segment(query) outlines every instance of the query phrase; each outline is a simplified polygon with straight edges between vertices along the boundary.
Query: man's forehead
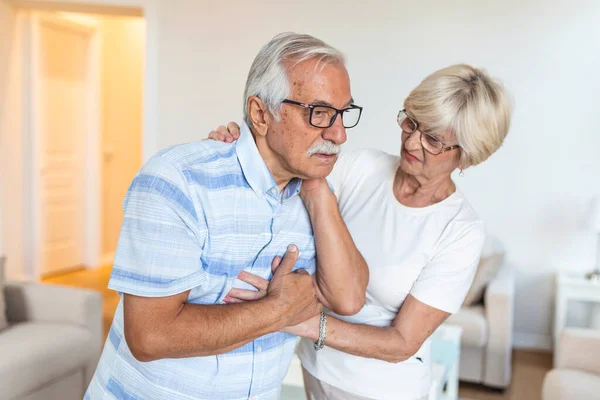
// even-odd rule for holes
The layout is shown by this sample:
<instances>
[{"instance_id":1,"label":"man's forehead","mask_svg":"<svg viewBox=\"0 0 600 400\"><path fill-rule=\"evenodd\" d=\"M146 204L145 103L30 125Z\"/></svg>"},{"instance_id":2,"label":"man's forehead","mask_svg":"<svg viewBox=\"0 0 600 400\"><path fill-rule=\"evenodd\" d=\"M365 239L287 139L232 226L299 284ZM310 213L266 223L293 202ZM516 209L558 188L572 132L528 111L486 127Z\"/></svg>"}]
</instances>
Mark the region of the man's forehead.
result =
<instances>
[{"instance_id":1,"label":"man's forehead","mask_svg":"<svg viewBox=\"0 0 600 400\"><path fill-rule=\"evenodd\" d=\"M352 104L353 100L351 95L349 78L344 66L337 64L329 64L324 67L315 68L308 65L299 65L291 71L289 76L292 95L296 101L301 101L309 104L336 107L346 106Z\"/></svg>"},{"instance_id":2,"label":"man's forehead","mask_svg":"<svg viewBox=\"0 0 600 400\"><path fill-rule=\"evenodd\" d=\"M321 106L336 107L335 105L327 101L323 100L317 98L309 103L312 105ZM351 97L345 104L344 102L344 106L349 106L353 104L354 104L354 99Z\"/></svg>"}]
</instances>

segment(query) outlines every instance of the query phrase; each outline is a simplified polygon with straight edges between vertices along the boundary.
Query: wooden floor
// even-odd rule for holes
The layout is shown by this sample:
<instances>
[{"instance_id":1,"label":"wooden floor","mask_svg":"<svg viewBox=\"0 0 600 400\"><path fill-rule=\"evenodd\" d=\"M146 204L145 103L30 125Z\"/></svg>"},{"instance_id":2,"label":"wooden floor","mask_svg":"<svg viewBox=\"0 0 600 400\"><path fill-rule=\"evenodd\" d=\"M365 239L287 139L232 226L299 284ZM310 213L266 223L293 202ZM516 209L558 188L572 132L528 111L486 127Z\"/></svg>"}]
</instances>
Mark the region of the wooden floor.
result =
<instances>
[{"instance_id":1,"label":"wooden floor","mask_svg":"<svg viewBox=\"0 0 600 400\"><path fill-rule=\"evenodd\" d=\"M518 350L513 351L511 385L504 393L484 388L478 385L472 385L461 382L459 393L461 398L477 400L541 400L541 388L544 376L552 367L552 353L546 352Z\"/></svg>"},{"instance_id":2,"label":"wooden floor","mask_svg":"<svg viewBox=\"0 0 600 400\"><path fill-rule=\"evenodd\" d=\"M541 400L541 387L544 375L552 368L552 357L551 353L533 351L515 350L513 354L513 374L511 386L503 392L494 391L477 385L473 385L461 382L459 394L461 398L472 400ZM119 298L114 291L106 289L112 267L103 267L97 269L76 271L66 274L44 279L44 282L87 288L102 292L104 301L103 313L104 323L104 333L106 338Z\"/></svg>"}]
</instances>

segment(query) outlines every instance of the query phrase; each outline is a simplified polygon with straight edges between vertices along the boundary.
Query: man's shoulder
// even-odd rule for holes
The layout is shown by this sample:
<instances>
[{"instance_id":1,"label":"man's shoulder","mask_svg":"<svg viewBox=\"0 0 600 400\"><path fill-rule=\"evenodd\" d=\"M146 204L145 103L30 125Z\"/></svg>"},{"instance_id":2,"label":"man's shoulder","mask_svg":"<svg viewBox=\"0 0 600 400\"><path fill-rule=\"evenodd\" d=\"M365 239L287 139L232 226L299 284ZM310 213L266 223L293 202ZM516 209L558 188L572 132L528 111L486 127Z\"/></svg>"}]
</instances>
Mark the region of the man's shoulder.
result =
<instances>
[{"instance_id":1,"label":"man's shoulder","mask_svg":"<svg viewBox=\"0 0 600 400\"><path fill-rule=\"evenodd\" d=\"M226 143L213 140L204 140L171 146L159 152L153 157L157 162L169 164L177 169L181 171L206 167L211 166L224 168L238 165L235 143Z\"/></svg>"},{"instance_id":2,"label":"man's shoulder","mask_svg":"<svg viewBox=\"0 0 600 400\"><path fill-rule=\"evenodd\" d=\"M223 143L211 140L206 140L170 146L157 153L146 162L139 172L134 183L148 183L165 182L185 193L189 192L189 186L193 185L210 189L216 184L226 186L232 180L238 183L241 169L237 157L235 144Z\"/></svg>"}]
</instances>

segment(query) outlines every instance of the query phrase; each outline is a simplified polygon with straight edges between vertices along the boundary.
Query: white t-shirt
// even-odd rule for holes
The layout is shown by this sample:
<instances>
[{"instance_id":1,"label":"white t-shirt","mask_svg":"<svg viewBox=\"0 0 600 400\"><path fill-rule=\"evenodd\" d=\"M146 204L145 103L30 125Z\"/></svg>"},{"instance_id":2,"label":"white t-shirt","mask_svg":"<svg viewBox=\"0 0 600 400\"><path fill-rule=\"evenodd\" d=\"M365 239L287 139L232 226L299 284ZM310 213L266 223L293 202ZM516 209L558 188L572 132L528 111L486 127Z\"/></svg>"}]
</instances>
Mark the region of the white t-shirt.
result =
<instances>
[{"instance_id":1,"label":"white t-shirt","mask_svg":"<svg viewBox=\"0 0 600 400\"><path fill-rule=\"evenodd\" d=\"M334 316L348 322L382 327L391 325L408 294L428 305L450 313L458 311L471 284L481 255L485 237L484 225L461 193L457 191L441 202L424 208L410 208L399 203L393 193L394 176L399 164L399 158L377 150L362 150L341 155L329 178L337 196L340 211L358 248L368 263L370 275L366 296L366 304L359 313L352 316ZM327 347L315 353L312 341L302 340L299 349L299 356L305 369L315 377L341 389L358 395L376 399L416 399L427 395L430 387L430 343L428 339L413 357L403 363L394 363L352 355Z\"/></svg>"}]
</instances>

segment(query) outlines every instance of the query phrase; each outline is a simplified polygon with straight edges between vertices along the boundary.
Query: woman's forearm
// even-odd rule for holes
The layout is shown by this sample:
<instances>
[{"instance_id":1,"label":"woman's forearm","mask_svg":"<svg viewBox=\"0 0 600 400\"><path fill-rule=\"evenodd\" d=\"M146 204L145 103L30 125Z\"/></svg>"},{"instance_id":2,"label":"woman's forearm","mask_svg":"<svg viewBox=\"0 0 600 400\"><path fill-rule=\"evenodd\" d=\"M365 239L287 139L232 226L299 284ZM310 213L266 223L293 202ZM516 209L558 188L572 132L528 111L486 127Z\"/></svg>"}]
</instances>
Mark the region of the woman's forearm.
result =
<instances>
[{"instance_id":1,"label":"woman's forearm","mask_svg":"<svg viewBox=\"0 0 600 400\"><path fill-rule=\"evenodd\" d=\"M325 344L329 347L336 349L340 351L362 357L379 359L389 362L401 362L411 357L414 353L406 341L398 330L392 326L386 327L377 327L369 325L348 323L332 316L327 316L327 334ZM304 327L294 333L313 341L318 340L319 330L319 318L313 318L305 323Z\"/></svg>"},{"instance_id":2,"label":"woman's forearm","mask_svg":"<svg viewBox=\"0 0 600 400\"><path fill-rule=\"evenodd\" d=\"M322 300L326 306L341 315L351 315L357 313L365 303L365 294L369 276L368 267L363 257L356 247L339 211L335 195L327 189L327 195L320 196L317 200L304 200L309 212L314 233L317 253L317 267L316 278L319 291L323 296Z\"/></svg>"}]
</instances>

